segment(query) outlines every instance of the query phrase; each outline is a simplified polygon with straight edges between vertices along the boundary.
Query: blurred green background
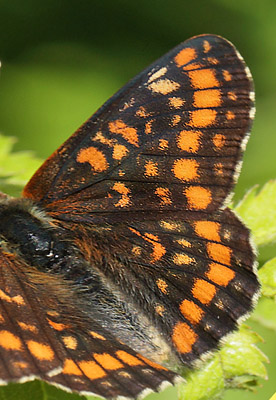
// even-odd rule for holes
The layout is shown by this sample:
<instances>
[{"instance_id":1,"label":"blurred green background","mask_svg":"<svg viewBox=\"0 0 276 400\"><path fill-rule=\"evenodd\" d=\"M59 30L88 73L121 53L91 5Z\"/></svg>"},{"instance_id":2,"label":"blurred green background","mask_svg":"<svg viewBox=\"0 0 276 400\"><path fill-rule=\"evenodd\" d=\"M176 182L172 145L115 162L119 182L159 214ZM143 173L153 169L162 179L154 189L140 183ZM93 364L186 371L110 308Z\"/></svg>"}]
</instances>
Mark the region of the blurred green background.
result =
<instances>
[{"instance_id":1,"label":"blurred green background","mask_svg":"<svg viewBox=\"0 0 276 400\"><path fill-rule=\"evenodd\" d=\"M242 172L236 191L235 200L239 199L251 185L261 184L272 178L276 178L276 111L276 0L270 0L208 0L151 0L128 1L90 0L0 0L0 56L2 63L0 82L0 131L5 134L19 137L15 149L30 149L44 159L59 145L107 99L128 80L172 47L191 36L203 33L214 33L226 37L236 45L248 64L255 80L257 103L257 113L252 135L245 154ZM230 391L224 396L224 400L265 400L270 398L276 389L276 367L275 332L250 323L266 340L261 347L270 358L269 374L270 378L257 393ZM154 400L176 399L176 391L171 389L162 395L153 395ZM275 256L275 248L270 250Z\"/></svg>"}]
</instances>

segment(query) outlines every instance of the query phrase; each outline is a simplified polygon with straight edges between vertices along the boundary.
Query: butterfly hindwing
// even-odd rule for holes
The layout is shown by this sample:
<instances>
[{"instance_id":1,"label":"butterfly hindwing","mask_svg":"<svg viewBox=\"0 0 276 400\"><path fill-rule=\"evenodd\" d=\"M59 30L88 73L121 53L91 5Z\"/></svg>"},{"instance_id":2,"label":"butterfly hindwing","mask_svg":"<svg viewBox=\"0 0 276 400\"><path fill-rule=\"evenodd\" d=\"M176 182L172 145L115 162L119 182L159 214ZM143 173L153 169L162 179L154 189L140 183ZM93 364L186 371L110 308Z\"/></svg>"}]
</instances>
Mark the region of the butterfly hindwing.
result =
<instances>
[{"instance_id":1,"label":"butterfly hindwing","mask_svg":"<svg viewBox=\"0 0 276 400\"><path fill-rule=\"evenodd\" d=\"M135 292L135 297L143 303L143 284L147 289L147 310L177 352L184 363L188 365L199 358L202 354L217 346L222 337L236 328L238 321L242 320L254 306L257 297L259 285L254 268L255 256L251 246L249 231L230 209L226 209L210 216L203 213L191 213L188 219L179 215L175 218L165 213L151 220L137 221L116 226L116 233L119 237L120 248L124 247L122 254L127 258L126 271L123 265L118 273L129 277L129 282L123 286ZM136 288L130 283L139 277L140 286Z\"/></svg>"},{"instance_id":2,"label":"butterfly hindwing","mask_svg":"<svg viewBox=\"0 0 276 400\"><path fill-rule=\"evenodd\" d=\"M255 255L251 245L249 231L231 210L227 208L210 215L198 212L189 212L189 218L183 213L174 214L160 213L144 218L140 215L132 216L132 220L115 223L112 229L108 228L100 230L96 227L90 231L91 241L103 257L102 271L109 280L119 288L126 298L134 299L140 312L146 314L178 354L183 363L189 366L206 352L216 348L222 338L237 327L239 321L245 318L254 305L258 295L259 285L255 272ZM78 239L78 243L87 245L87 240Z\"/></svg>"}]
</instances>

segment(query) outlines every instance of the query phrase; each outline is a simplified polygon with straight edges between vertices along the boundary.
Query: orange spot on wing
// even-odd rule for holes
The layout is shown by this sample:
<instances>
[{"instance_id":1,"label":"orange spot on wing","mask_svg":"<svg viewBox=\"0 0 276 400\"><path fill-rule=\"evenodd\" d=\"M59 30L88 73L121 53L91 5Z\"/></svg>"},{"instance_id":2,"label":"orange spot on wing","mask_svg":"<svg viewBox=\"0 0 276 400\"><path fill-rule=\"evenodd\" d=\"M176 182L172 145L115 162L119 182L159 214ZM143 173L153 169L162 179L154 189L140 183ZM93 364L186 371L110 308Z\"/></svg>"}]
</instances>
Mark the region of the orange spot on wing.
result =
<instances>
[{"instance_id":1,"label":"orange spot on wing","mask_svg":"<svg viewBox=\"0 0 276 400\"><path fill-rule=\"evenodd\" d=\"M137 358L138 357L147 364L153 368L160 370L166 370L167 372L167 368L163 367L163 366L152 361L146 358L139 354L137 354Z\"/></svg>"},{"instance_id":2,"label":"orange spot on wing","mask_svg":"<svg viewBox=\"0 0 276 400\"><path fill-rule=\"evenodd\" d=\"M175 56L174 60L177 66L179 67L183 66L196 58L197 54L195 49L193 48L184 48Z\"/></svg>"},{"instance_id":3,"label":"orange spot on wing","mask_svg":"<svg viewBox=\"0 0 276 400\"><path fill-rule=\"evenodd\" d=\"M195 259L191 257L186 254L182 253L176 253L173 257L173 262L177 265L187 265L193 263L191 262L195 262Z\"/></svg>"},{"instance_id":4,"label":"orange spot on wing","mask_svg":"<svg viewBox=\"0 0 276 400\"><path fill-rule=\"evenodd\" d=\"M227 286L230 281L235 277L235 272L227 267L224 266L220 264L215 263L211 263L209 266L209 271L205 274L208 279L221 286Z\"/></svg>"},{"instance_id":5,"label":"orange spot on wing","mask_svg":"<svg viewBox=\"0 0 276 400\"><path fill-rule=\"evenodd\" d=\"M153 248L153 252L151 256L152 258L152 262L155 262L161 259L166 252L166 251L165 247L160 244L162 243L157 243L152 241Z\"/></svg>"},{"instance_id":6,"label":"orange spot on wing","mask_svg":"<svg viewBox=\"0 0 276 400\"><path fill-rule=\"evenodd\" d=\"M19 305L24 305L25 303L25 302L22 296L21 295L17 295L12 298L13 302L14 302Z\"/></svg>"},{"instance_id":7,"label":"orange spot on wing","mask_svg":"<svg viewBox=\"0 0 276 400\"><path fill-rule=\"evenodd\" d=\"M192 63L190 64L189 64L183 67L184 72L185 71L188 71L202 68L202 65L199 63Z\"/></svg>"},{"instance_id":8,"label":"orange spot on wing","mask_svg":"<svg viewBox=\"0 0 276 400\"><path fill-rule=\"evenodd\" d=\"M125 363L130 366L144 365L144 363L136 357L122 350L120 350L116 352L117 357Z\"/></svg>"},{"instance_id":9,"label":"orange spot on wing","mask_svg":"<svg viewBox=\"0 0 276 400\"><path fill-rule=\"evenodd\" d=\"M192 301L190 300L184 299L180 305L179 307L182 314L185 318L193 324L197 324L201 319L204 313L204 311L196 304Z\"/></svg>"},{"instance_id":10,"label":"orange spot on wing","mask_svg":"<svg viewBox=\"0 0 276 400\"><path fill-rule=\"evenodd\" d=\"M13 363L13 367L17 369L25 369L29 367L29 364L26 362L20 361L16 361L14 362Z\"/></svg>"},{"instance_id":11,"label":"orange spot on wing","mask_svg":"<svg viewBox=\"0 0 276 400\"><path fill-rule=\"evenodd\" d=\"M145 174L147 177L154 176L158 176L158 163L151 161L147 161L145 164Z\"/></svg>"},{"instance_id":12,"label":"orange spot on wing","mask_svg":"<svg viewBox=\"0 0 276 400\"><path fill-rule=\"evenodd\" d=\"M32 340L28 340L30 341L27 341L27 345L30 351L34 357L40 360L46 360L50 361L54 359L54 353L52 349L49 345L41 343Z\"/></svg>"},{"instance_id":13,"label":"orange spot on wing","mask_svg":"<svg viewBox=\"0 0 276 400\"><path fill-rule=\"evenodd\" d=\"M207 59L210 64L217 65L219 63L218 59L217 59L213 57L208 57Z\"/></svg>"},{"instance_id":14,"label":"orange spot on wing","mask_svg":"<svg viewBox=\"0 0 276 400\"><path fill-rule=\"evenodd\" d=\"M65 374L70 375L75 375L79 376L83 375L81 371L73 360L69 359L66 359L64 363L63 370L61 371Z\"/></svg>"},{"instance_id":15,"label":"orange spot on wing","mask_svg":"<svg viewBox=\"0 0 276 400\"><path fill-rule=\"evenodd\" d=\"M93 356L98 363L105 369L112 370L116 370L124 367L124 365L119 361L115 358L110 355L111 354L105 353L100 354L94 353L93 352Z\"/></svg>"},{"instance_id":16,"label":"orange spot on wing","mask_svg":"<svg viewBox=\"0 0 276 400\"><path fill-rule=\"evenodd\" d=\"M108 146L111 147L114 145L114 141L113 139L109 139L105 137L101 131L98 131L95 135L93 139L92 140L96 142L96 141L100 141L99 142Z\"/></svg>"},{"instance_id":17,"label":"orange spot on wing","mask_svg":"<svg viewBox=\"0 0 276 400\"><path fill-rule=\"evenodd\" d=\"M178 97L172 97L168 99L170 107L176 108L177 109L183 106L184 102L184 100L182 98Z\"/></svg>"},{"instance_id":18,"label":"orange spot on wing","mask_svg":"<svg viewBox=\"0 0 276 400\"><path fill-rule=\"evenodd\" d=\"M231 265L231 252L232 252L230 248L221 244L215 243L207 243L207 252L209 257L215 261L222 264Z\"/></svg>"},{"instance_id":19,"label":"orange spot on wing","mask_svg":"<svg viewBox=\"0 0 276 400\"><path fill-rule=\"evenodd\" d=\"M152 126L153 120L148 121L145 125L145 133L148 134L152 133Z\"/></svg>"},{"instance_id":20,"label":"orange spot on wing","mask_svg":"<svg viewBox=\"0 0 276 400\"><path fill-rule=\"evenodd\" d=\"M176 240L178 244L179 244L183 247L189 247L189 248L191 247L191 243L183 238L179 239Z\"/></svg>"},{"instance_id":21,"label":"orange spot on wing","mask_svg":"<svg viewBox=\"0 0 276 400\"><path fill-rule=\"evenodd\" d=\"M206 40L204 40L203 43L204 52L207 53L211 50L212 47L211 47L210 43Z\"/></svg>"},{"instance_id":22,"label":"orange spot on wing","mask_svg":"<svg viewBox=\"0 0 276 400\"><path fill-rule=\"evenodd\" d=\"M171 122L171 126L174 126L178 124L181 120L181 119L180 115L177 115L177 114L173 116Z\"/></svg>"},{"instance_id":23,"label":"orange spot on wing","mask_svg":"<svg viewBox=\"0 0 276 400\"><path fill-rule=\"evenodd\" d=\"M231 100L236 101L237 99L237 95L233 92L228 92L228 98Z\"/></svg>"},{"instance_id":24,"label":"orange spot on wing","mask_svg":"<svg viewBox=\"0 0 276 400\"><path fill-rule=\"evenodd\" d=\"M158 287L161 291L164 294L168 294L167 289L168 285L163 279L159 278L156 281L156 283Z\"/></svg>"},{"instance_id":25,"label":"orange spot on wing","mask_svg":"<svg viewBox=\"0 0 276 400\"><path fill-rule=\"evenodd\" d=\"M131 127L126 124L121 120L116 120L109 123L109 129L111 133L119 134L120 135L131 144L136 145L134 146L138 147L138 136L137 131L138 130L133 127Z\"/></svg>"},{"instance_id":26,"label":"orange spot on wing","mask_svg":"<svg viewBox=\"0 0 276 400\"><path fill-rule=\"evenodd\" d=\"M57 312L52 310L50 310L46 312L47 314L48 315L52 317L58 317L61 315Z\"/></svg>"},{"instance_id":27,"label":"orange spot on wing","mask_svg":"<svg viewBox=\"0 0 276 400\"><path fill-rule=\"evenodd\" d=\"M230 81L232 80L232 76L230 72L226 70L223 71L223 76L225 80L226 81Z\"/></svg>"},{"instance_id":28,"label":"orange spot on wing","mask_svg":"<svg viewBox=\"0 0 276 400\"><path fill-rule=\"evenodd\" d=\"M33 325L24 323L25 322L20 322L19 320L18 325L19 325L21 329L35 333L39 332L38 331L37 327Z\"/></svg>"},{"instance_id":29,"label":"orange spot on wing","mask_svg":"<svg viewBox=\"0 0 276 400\"><path fill-rule=\"evenodd\" d=\"M222 134L216 134L215 136L214 134L213 141L214 145L219 149L220 149L224 146L226 141L226 137Z\"/></svg>"},{"instance_id":30,"label":"orange spot on wing","mask_svg":"<svg viewBox=\"0 0 276 400\"><path fill-rule=\"evenodd\" d=\"M150 239L158 241L159 240L158 236L154 235L151 233L145 233L145 236L149 238Z\"/></svg>"},{"instance_id":31,"label":"orange spot on wing","mask_svg":"<svg viewBox=\"0 0 276 400\"><path fill-rule=\"evenodd\" d=\"M191 186L184 190L185 197L186 196L189 208L202 210L207 208L210 203L211 203L212 199L211 191L209 189L198 186Z\"/></svg>"},{"instance_id":32,"label":"orange spot on wing","mask_svg":"<svg viewBox=\"0 0 276 400\"><path fill-rule=\"evenodd\" d=\"M130 189L126 187L124 183L120 182L116 182L113 186L112 189L116 191L122 195L121 199L115 204L114 203L115 207L125 207L129 205L131 203L129 195L130 193Z\"/></svg>"},{"instance_id":33,"label":"orange spot on wing","mask_svg":"<svg viewBox=\"0 0 276 400\"><path fill-rule=\"evenodd\" d=\"M160 198L162 205L170 205L172 202L171 197L171 193L169 189L167 188L158 187L155 191L155 194Z\"/></svg>"},{"instance_id":34,"label":"orange spot on wing","mask_svg":"<svg viewBox=\"0 0 276 400\"><path fill-rule=\"evenodd\" d=\"M211 125L215 122L217 114L216 110L210 109L197 109L199 110L192 111L190 114L190 120L189 125L190 125L197 128L210 126Z\"/></svg>"},{"instance_id":35,"label":"orange spot on wing","mask_svg":"<svg viewBox=\"0 0 276 400\"><path fill-rule=\"evenodd\" d=\"M168 149L168 140L162 139L160 139L159 142L159 149L163 150Z\"/></svg>"},{"instance_id":36,"label":"orange spot on wing","mask_svg":"<svg viewBox=\"0 0 276 400\"><path fill-rule=\"evenodd\" d=\"M217 107L221 105L221 95L220 90L216 89L206 89L208 90L203 90L195 91L194 94L194 107L200 108Z\"/></svg>"},{"instance_id":37,"label":"orange spot on wing","mask_svg":"<svg viewBox=\"0 0 276 400\"><path fill-rule=\"evenodd\" d=\"M67 348L74 350L77 348L78 344L78 343L75 337L71 336L65 336L62 338L63 342Z\"/></svg>"},{"instance_id":38,"label":"orange spot on wing","mask_svg":"<svg viewBox=\"0 0 276 400\"><path fill-rule=\"evenodd\" d=\"M19 305L24 305L25 303L25 302L22 296L21 295L17 295L13 297L12 296L12 301Z\"/></svg>"},{"instance_id":39,"label":"orange spot on wing","mask_svg":"<svg viewBox=\"0 0 276 400\"><path fill-rule=\"evenodd\" d=\"M175 177L181 180L186 181L194 180L194 179L198 178L198 169L199 165L197 161L193 159L179 159L174 162L173 166L172 171Z\"/></svg>"},{"instance_id":40,"label":"orange spot on wing","mask_svg":"<svg viewBox=\"0 0 276 400\"><path fill-rule=\"evenodd\" d=\"M177 230L179 227L177 223L173 221L167 221L163 220L159 222L162 227L163 228L167 230Z\"/></svg>"},{"instance_id":41,"label":"orange spot on wing","mask_svg":"<svg viewBox=\"0 0 276 400\"><path fill-rule=\"evenodd\" d=\"M188 72L191 82L192 86L196 89L206 89L214 87L219 87L221 83L217 80L214 69L198 69L200 70L196 70Z\"/></svg>"},{"instance_id":42,"label":"orange spot on wing","mask_svg":"<svg viewBox=\"0 0 276 400\"><path fill-rule=\"evenodd\" d=\"M152 91L156 93L161 93L159 94L165 95L172 92L176 90L180 87L180 84L174 81L167 79L160 79L160 80L153 82L149 85L148 84L148 88Z\"/></svg>"},{"instance_id":43,"label":"orange spot on wing","mask_svg":"<svg viewBox=\"0 0 276 400\"><path fill-rule=\"evenodd\" d=\"M57 323L49 319L47 319L48 322L55 330L60 331L67 329L71 328L70 327L70 325L66 325L62 323Z\"/></svg>"},{"instance_id":44,"label":"orange spot on wing","mask_svg":"<svg viewBox=\"0 0 276 400\"><path fill-rule=\"evenodd\" d=\"M92 331L89 331L90 335L94 338L102 340L106 340L104 336L101 335L96 332Z\"/></svg>"},{"instance_id":45,"label":"orange spot on wing","mask_svg":"<svg viewBox=\"0 0 276 400\"><path fill-rule=\"evenodd\" d=\"M11 296L7 294L3 291L0 288L0 299L5 301L9 303L11 303L13 302L19 305L23 305L26 303L21 295Z\"/></svg>"},{"instance_id":46,"label":"orange spot on wing","mask_svg":"<svg viewBox=\"0 0 276 400\"><path fill-rule=\"evenodd\" d=\"M195 153L198 151L200 144L200 138L202 134L200 131L190 131L184 130L180 132L178 137L177 138L177 144L180 149L184 151L189 152Z\"/></svg>"},{"instance_id":47,"label":"orange spot on wing","mask_svg":"<svg viewBox=\"0 0 276 400\"><path fill-rule=\"evenodd\" d=\"M143 235L138 231L132 228L129 228L130 231L141 237L146 241L150 243L153 247L153 251L151 255L152 260L151 261L151 262L155 262L162 258L165 253L166 253L166 249L159 243L159 239L158 236L153 235L149 233L145 233L145 235Z\"/></svg>"},{"instance_id":48,"label":"orange spot on wing","mask_svg":"<svg viewBox=\"0 0 276 400\"><path fill-rule=\"evenodd\" d=\"M231 111L227 111L226 116L227 120L231 120L235 119L235 114Z\"/></svg>"},{"instance_id":49,"label":"orange spot on wing","mask_svg":"<svg viewBox=\"0 0 276 400\"><path fill-rule=\"evenodd\" d=\"M19 337L18 337L12 333L6 330L1 330L0 333L0 346L5 349L8 350L16 350L21 351L22 349L22 343Z\"/></svg>"},{"instance_id":50,"label":"orange spot on wing","mask_svg":"<svg viewBox=\"0 0 276 400\"><path fill-rule=\"evenodd\" d=\"M103 152L92 146L91 147L80 150L77 156L77 162L82 163L88 162L94 170L96 172L101 172L105 171L108 167L109 165Z\"/></svg>"},{"instance_id":51,"label":"orange spot on wing","mask_svg":"<svg viewBox=\"0 0 276 400\"><path fill-rule=\"evenodd\" d=\"M129 230L138 236L143 238L143 236L140 232L133 228L129 227Z\"/></svg>"},{"instance_id":52,"label":"orange spot on wing","mask_svg":"<svg viewBox=\"0 0 276 400\"><path fill-rule=\"evenodd\" d=\"M163 305L157 305L156 307L155 305L155 310L158 315L163 316L165 309Z\"/></svg>"},{"instance_id":53,"label":"orange spot on wing","mask_svg":"<svg viewBox=\"0 0 276 400\"><path fill-rule=\"evenodd\" d=\"M214 169L216 174L219 175L223 176L224 174L223 168L223 164L221 163L218 163L214 164Z\"/></svg>"},{"instance_id":54,"label":"orange spot on wing","mask_svg":"<svg viewBox=\"0 0 276 400\"><path fill-rule=\"evenodd\" d=\"M210 221L196 221L194 224L196 234L206 239L214 241L220 241L219 231L220 227L220 224L216 222Z\"/></svg>"},{"instance_id":55,"label":"orange spot on wing","mask_svg":"<svg viewBox=\"0 0 276 400\"><path fill-rule=\"evenodd\" d=\"M181 353L187 353L191 352L193 344L195 343L197 339L197 335L193 330L188 324L182 322L178 322L174 327L172 335L172 340L177 350Z\"/></svg>"},{"instance_id":56,"label":"orange spot on wing","mask_svg":"<svg viewBox=\"0 0 276 400\"><path fill-rule=\"evenodd\" d=\"M195 279L194 286L193 284L192 292L193 296L203 304L209 304L215 295L216 293L216 287L212 284L204 280L200 279Z\"/></svg>"},{"instance_id":57,"label":"orange spot on wing","mask_svg":"<svg viewBox=\"0 0 276 400\"><path fill-rule=\"evenodd\" d=\"M115 144L113 148L113 153L112 155L113 159L118 160L120 160L127 155L128 151L128 149L123 145Z\"/></svg>"},{"instance_id":58,"label":"orange spot on wing","mask_svg":"<svg viewBox=\"0 0 276 400\"><path fill-rule=\"evenodd\" d=\"M88 378L92 380L101 378L107 375L106 374L106 373L96 362L92 361L80 361L78 364L79 367L82 371Z\"/></svg>"},{"instance_id":59,"label":"orange spot on wing","mask_svg":"<svg viewBox=\"0 0 276 400\"><path fill-rule=\"evenodd\" d=\"M148 117L150 114L146 111L145 107L141 106L138 110L137 109L136 116L144 118Z\"/></svg>"},{"instance_id":60,"label":"orange spot on wing","mask_svg":"<svg viewBox=\"0 0 276 400\"><path fill-rule=\"evenodd\" d=\"M142 251L141 247L137 246L133 246L132 250L131 250L134 255L136 256L140 256L142 252Z\"/></svg>"}]
</instances>

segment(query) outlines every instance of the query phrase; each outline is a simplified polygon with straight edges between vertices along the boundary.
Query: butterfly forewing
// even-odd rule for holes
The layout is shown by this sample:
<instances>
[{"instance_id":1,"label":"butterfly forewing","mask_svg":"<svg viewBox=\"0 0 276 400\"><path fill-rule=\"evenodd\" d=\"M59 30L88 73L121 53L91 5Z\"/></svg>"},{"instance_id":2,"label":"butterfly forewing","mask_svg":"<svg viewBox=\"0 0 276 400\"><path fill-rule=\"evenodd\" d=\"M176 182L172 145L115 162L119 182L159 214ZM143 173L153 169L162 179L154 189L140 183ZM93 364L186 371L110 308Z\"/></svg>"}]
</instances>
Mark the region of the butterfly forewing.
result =
<instances>
[{"instance_id":1,"label":"butterfly forewing","mask_svg":"<svg viewBox=\"0 0 276 400\"><path fill-rule=\"evenodd\" d=\"M57 209L61 219L63 212L68 214L68 196L72 205L69 218L73 219L73 215L83 211L83 202L87 211L100 212L170 210L186 209L211 211L221 206L233 186L237 165L242 152L242 143L247 134L251 123L250 114L253 104L250 98L252 83L244 63L238 56L234 47L224 39L214 36L201 36L184 42L159 60L135 78L111 99L47 160L25 188L24 195L40 201L51 211Z\"/></svg>"}]
</instances>

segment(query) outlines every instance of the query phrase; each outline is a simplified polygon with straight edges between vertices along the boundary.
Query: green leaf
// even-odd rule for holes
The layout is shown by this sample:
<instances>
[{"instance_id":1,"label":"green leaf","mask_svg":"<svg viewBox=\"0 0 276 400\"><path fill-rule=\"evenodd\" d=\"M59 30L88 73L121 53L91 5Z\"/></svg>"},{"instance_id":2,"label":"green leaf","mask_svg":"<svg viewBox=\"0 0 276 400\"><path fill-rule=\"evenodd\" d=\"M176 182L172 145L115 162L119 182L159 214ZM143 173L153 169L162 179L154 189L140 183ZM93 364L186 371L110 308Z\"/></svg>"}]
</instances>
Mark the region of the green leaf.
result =
<instances>
[{"instance_id":1,"label":"green leaf","mask_svg":"<svg viewBox=\"0 0 276 400\"><path fill-rule=\"evenodd\" d=\"M272 180L265 184L261 190L256 186L252 188L237 206L235 210L242 218L247 225L251 230L254 237L254 240L257 245L265 245L270 244L276 240L276 180Z\"/></svg>"},{"instance_id":2,"label":"green leaf","mask_svg":"<svg viewBox=\"0 0 276 400\"><path fill-rule=\"evenodd\" d=\"M263 362L268 362L267 357L254 345L262 339L246 326L242 325L239 331L229 335L220 351L216 352L214 356L200 369L194 372L190 372L186 378L188 382L179 386L179 400L212 400L220 398L225 389L231 388L252 389L258 387L260 378L267 379L267 373Z\"/></svg>"},{"instance_id":3,"label":"green leaf","mask_svg":"<svg viewBox=\"0 0 276 400\"><path fill-rule=\"evenodd\" d=\"M41 165L42 161L36 157L29 151L24 151L16 152L12 153L12 149L15 142L15 138L10 137L6 137L0 134L0 190L9 192L9 186L14 187L12 186L22 187L30 178L37 168Z\"/></svg>"},{"instance_id":4,"label":"green leaf","mask_svg":"<svg viewBox=\"0 0 276 400\"><path fill-rule=\"evenodd\" d=\"M269 298L262 297L259 301L251 317L254 321L258 322L262 325L266 327L275 331L276 331L276 305L275 301Z\"/></svg>"},{"instance_id":5,"label":"green leaf","mask_svg":"<svg viewBox=\"0 0 276 400\"><path fill-rule=\"evenodd\" d=\"M11 383L6 386L0 387L0 400L12 400L16 399L25 400L62 400L83 400L87 399L83 396L79 396L78 394L68 393L44 382L39 380L34 381L21 384L17 384Z\"/></svg>"},{"instance_id":6,"label":"green leaf","mask_svg":"<svg viewBox=\"0 0 276 400\"><path fill-rule=\"evenodd\" d=\"M251 318L264 326L273 330L276 331L276 257L265 263L259 271L259 276L262 286L262 297L259 301L257 306Z\"/></svg>"},{"instance_id":7,"label":"green leaf","mask_svg":"<svg viewBox=\"0 0 276 400\"><path fill-rule=\"evenodd\" d=\"M276 257L272 259L265 263L259 271L259 277L261 281L262 285L262 293L264 296L274 298L276 301ZM276 308L276 303L275 306Z\"/></svg>"}]
</instances>

